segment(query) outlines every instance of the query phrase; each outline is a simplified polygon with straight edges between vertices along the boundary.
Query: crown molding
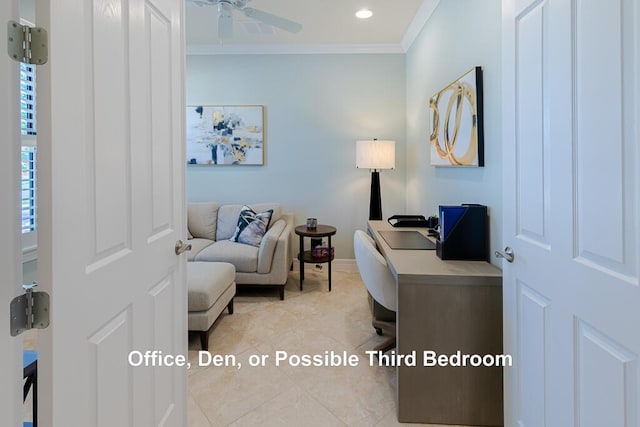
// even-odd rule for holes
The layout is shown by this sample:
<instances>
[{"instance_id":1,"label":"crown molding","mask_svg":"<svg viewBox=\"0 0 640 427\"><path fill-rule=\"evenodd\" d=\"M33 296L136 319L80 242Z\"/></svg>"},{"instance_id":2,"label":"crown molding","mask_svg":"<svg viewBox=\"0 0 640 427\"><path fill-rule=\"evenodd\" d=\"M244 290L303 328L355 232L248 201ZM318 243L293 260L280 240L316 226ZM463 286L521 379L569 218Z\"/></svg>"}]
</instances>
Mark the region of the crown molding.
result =
<instances>
[{"instance_id":1,"label":"crown molding","mask_svg":"<svg viewBox=\"0 0 640 427\"><path fill-rule=\"evenodd\" d=\"M431 16L441 0L425 0L416 14L409 26L400 44L402 51L406 53L410 48Z\"/></svg>"},{"instance_id":2,"label":"crown molding","mask_svg":"<svg viewBox=\"0 0 640 427\"><path fill-rule=\"evenodd\" d=\"M186 48L186 55L209 55L232 54L400 54L405 53L400 44L229 44L225 45L211 44L205 44L201 45L188 45Z\"/></svg>"}]
</instances>

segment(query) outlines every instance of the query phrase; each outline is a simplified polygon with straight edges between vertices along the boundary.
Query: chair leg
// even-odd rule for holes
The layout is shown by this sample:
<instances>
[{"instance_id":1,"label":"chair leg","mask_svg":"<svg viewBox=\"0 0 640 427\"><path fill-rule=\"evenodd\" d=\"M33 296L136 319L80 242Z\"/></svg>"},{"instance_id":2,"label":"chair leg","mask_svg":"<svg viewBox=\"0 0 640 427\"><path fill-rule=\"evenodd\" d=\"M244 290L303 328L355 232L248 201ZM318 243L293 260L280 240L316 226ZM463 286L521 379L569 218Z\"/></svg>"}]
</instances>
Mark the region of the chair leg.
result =
<instances>
[{"instance_id":1,"label":"chair leg","mask_svg":"<svg viewBox=\"0 0 640 427\"><path fill-rule=\"evenodd\" d=\"M209 334L209 330L205 331L199 331L199 333L201 344L201 349L204 351L208 351L208 344Z\"/></svg>"},{"instance_id":2,"label":"chair leg","mask_svg":"<svg viewBox=\"0 0 640 427\"><path fill-rule=\"evenodd\" d=\"M229 303L227 307L228 311L228 312L230 315L233 314L234 310L233 298L232 298Z\"/></svg>"},{"instance_id":3,"label":"chair leg","mask_svg":"<svg viewBox=\"0 0 640 427\"><path fill-rule=\"evenodd\" d=\"M380 344L375 347L374 346L374 350L384 353L396 347L395 323L386 321L382 321L373 319L372 324L378 335L382 335L383 330L390 333L390 337L386 340Z\"/></svg>"},{"instance_id":4,"label":"chair leg","mask_svg":"<svg viewBox=\"0 0 640 427\"><path fill-rule=\"evenodd\" d=\"M392 333L390 334L395 334L396 328L396 326L394 322L382 321L374 319L372 321L372 325L378 335L382 335L383 330Z\"/></svg>"},{"instance_id":5,"label":"chair leg","mask_svg":"<svg viewBox=\"0 0 640 427\"><path fill-rule=\"evenodd\" d=\"M284 300L285 288L284 290L285 286L283 285L282 284L279 288L279 296L281 301Z\"/></svg>"}]
</instances>

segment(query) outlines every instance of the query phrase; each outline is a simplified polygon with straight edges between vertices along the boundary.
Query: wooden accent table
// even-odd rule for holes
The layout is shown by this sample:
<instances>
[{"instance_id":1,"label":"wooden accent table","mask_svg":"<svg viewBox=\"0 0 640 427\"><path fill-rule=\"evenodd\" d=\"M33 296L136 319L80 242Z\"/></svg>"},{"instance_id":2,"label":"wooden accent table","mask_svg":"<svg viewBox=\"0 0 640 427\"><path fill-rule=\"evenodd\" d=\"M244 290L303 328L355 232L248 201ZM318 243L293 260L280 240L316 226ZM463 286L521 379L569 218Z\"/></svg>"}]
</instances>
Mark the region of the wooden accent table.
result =
<instances>
[{"instance_id":1,"label":"wooden accent table","mask_svg":"<svg viewBox=\"0 0 640 427\"><path fill-rule=\"evenodd\" d=\"M331 262L333 258L331 251L331 236L335 235L337 231L335 227L328 225L324 225L318 224L315 229L310 229L303 225L298 226L295 228L295 232L299 237L299 252L298 257L300 264L300 290L303 290L304 272L304 263L310 263L316 264L323 263L328 263L328 287L331 292ZM307 251L304 251L304 237L317 238L328 237L328 253L326 257L318 258L311 257L311 250Z\"/></svg>"}]
</instances>

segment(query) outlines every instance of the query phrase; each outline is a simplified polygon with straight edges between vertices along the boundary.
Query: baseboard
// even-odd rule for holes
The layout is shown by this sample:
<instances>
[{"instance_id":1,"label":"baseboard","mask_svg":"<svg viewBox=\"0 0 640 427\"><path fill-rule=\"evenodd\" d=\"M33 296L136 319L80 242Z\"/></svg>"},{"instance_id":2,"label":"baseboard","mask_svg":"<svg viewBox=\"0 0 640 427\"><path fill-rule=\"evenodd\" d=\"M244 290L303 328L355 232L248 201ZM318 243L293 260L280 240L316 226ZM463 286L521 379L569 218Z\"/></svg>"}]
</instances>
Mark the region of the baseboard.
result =
<instances>
[{"instance_id":1,"label":"baseboard","mask_svg":"<svg viewBox=\"0 0 640 427\"><path fill-rule=\"evenodd\" d=\"M332 262L332 270L350 273L354 273L358 272L357 265L355 259L334 259ZM305 270L315 270L315 264L309 263L305 263ZM299 261L296 259L294 259L294 271L299 271ZM319 265L324 265L323 263Z\"/></svg>"}]
</instances>

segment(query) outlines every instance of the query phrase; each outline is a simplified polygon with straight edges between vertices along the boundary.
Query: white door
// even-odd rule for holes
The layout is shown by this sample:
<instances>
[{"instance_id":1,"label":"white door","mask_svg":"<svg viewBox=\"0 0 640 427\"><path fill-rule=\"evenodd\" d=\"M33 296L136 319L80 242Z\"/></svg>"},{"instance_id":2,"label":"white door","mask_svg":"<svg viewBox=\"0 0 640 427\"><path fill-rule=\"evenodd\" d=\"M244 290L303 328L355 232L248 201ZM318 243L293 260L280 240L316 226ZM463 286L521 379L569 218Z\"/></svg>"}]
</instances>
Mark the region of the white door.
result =
<instances>
[{"instance_id":1,"label":"white door","mask_svg":"<svg viewBox=\"0 0 640 427\"><path fill-rule=\"evenodd\" d=\"M505 245L512 246L516 258L511 264L504 261L504 304L505 352L514 354L515 366L505 372L505 425L526 427L559 426L634 426L639 424L640 287L639 202L640 46L640 0L503 0L503 88Z\"/></svg>"},{"instance_id":2,"label":"white door","mask_svg":"<svg viewBox=\"0 0 640 427\"><path fill-rule=\"evenodd\" d=\"M22 373L22 337L10 337L9 328L9 305L11 300L21 293L22 274L21 261L22 247L20 239L19 204L20 172L19 109L19 90L18 63L11 60L5 51L0 53L0 127L2 134L0 142L0 224L0 349L0 424L4 426L18 426L22 424L22 389L21 385ZM0 2L0 22L4 31L9 20L18 21L18 12L17 1L11 0Z\"/></svg>"},{"instance_id":3,"label":"white door","mask_svg":"<svg viewBox=\"0 0 640 427\"><path fill-rule=\"evenodd\" d=\"M175 241L185 238L184 199L183 1L169 0L55 0L37 2L37 23L49 31L49 63L38 68L39 238L38 283L51 294L51 326L39 334L40 426L185 426L186 368L168 367L145 368L129 366L128 357L131 351L157 351L156 355L185 355L187 348L185 258L174 253Z\"/></svg>"}]
</instances>

